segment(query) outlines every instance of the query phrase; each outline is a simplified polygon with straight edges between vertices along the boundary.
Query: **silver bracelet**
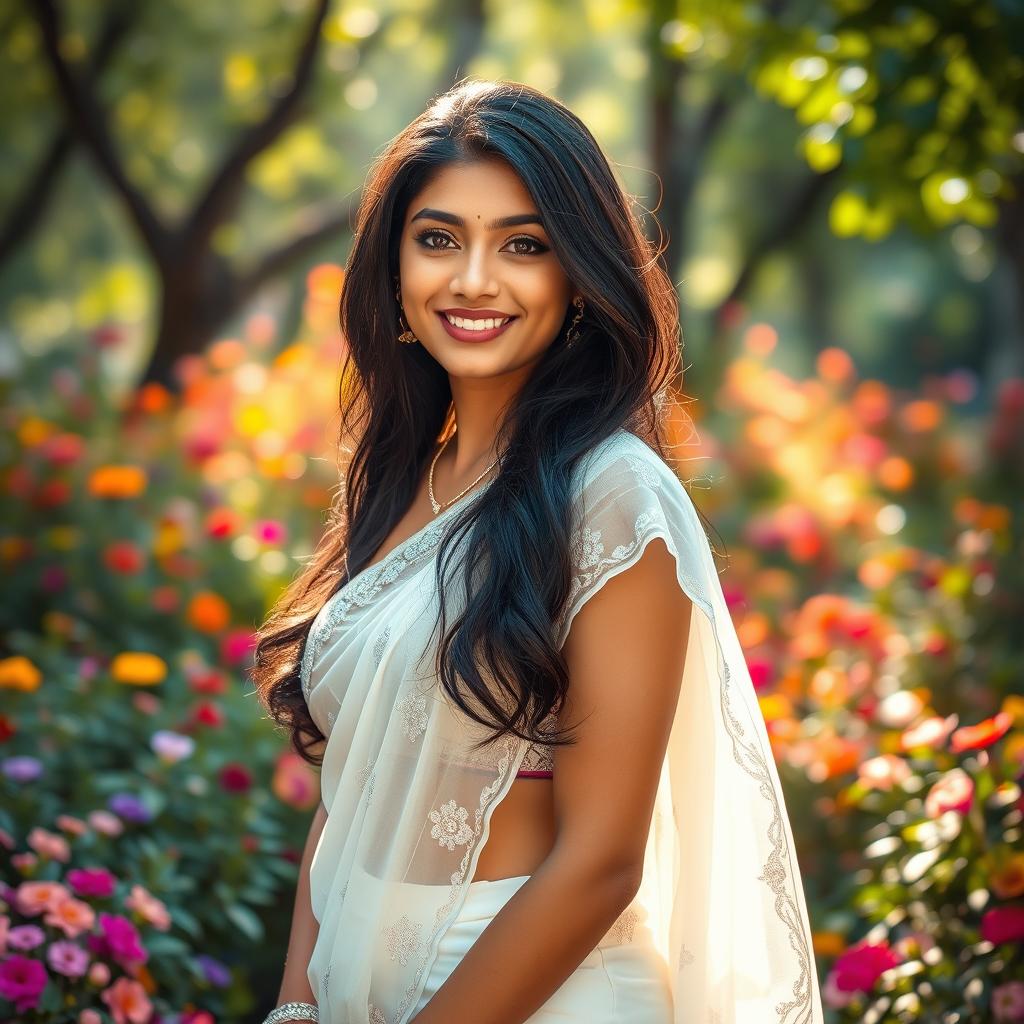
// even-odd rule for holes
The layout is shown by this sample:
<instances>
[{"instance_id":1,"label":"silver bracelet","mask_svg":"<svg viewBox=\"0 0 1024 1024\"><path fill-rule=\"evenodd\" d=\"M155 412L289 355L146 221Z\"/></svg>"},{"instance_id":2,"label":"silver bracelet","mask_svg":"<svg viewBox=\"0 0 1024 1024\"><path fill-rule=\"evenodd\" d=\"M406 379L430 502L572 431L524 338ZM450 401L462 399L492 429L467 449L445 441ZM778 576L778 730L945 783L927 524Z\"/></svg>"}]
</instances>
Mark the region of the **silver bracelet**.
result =
<instances>
[{"instance_id":1,"label":"silver bracelet","mask_svg":"<svg viewBox=\"0 0 1024 1024\"><path fill-rule=\"evenodd\" d=\"M303 1002L289 1002L279 1006L269 1013L262 1024L282 1024L293 1021L306 1021L319 1022L318 1007L312 1004Z\"/></svg>"}]
</instances>

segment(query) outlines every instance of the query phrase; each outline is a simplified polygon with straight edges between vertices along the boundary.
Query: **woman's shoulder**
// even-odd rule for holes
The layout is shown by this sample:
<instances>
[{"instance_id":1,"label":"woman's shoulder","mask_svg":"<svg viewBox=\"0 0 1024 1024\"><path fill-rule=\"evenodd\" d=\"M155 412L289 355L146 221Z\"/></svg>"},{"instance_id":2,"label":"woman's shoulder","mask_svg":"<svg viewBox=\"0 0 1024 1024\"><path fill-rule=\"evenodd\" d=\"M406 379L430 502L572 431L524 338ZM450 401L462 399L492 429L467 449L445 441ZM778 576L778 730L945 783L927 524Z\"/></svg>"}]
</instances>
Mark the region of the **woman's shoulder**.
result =
<instances>
[{"instance_id":1,"label":"woman's shoulder","mask_svg":"<svg viewBox=\"0 0 1024 1024\"><path fill-rule=\"evenodd\" d=\"M584 493L595 487L633 486L640 485L656 489L673 483L683 487L675 473L659 454L639 436L624 428L619 428L589 451L584 460L580 475L581 489Z\"/></svg>"}]
</instances>

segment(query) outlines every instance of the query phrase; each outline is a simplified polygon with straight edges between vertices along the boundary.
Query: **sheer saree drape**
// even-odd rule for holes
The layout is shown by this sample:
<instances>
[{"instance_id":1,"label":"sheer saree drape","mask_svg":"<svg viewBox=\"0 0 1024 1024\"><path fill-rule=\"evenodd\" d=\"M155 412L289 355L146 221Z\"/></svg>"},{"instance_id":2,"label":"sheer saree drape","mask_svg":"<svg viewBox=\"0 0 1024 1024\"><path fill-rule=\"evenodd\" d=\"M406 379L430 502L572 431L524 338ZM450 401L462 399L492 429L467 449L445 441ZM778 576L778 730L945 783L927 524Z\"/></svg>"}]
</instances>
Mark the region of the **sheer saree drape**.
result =
<instances>
[{"instance_id":1,"label":"sheer saree drape","mask_svg":"<svg viewBox=\"0 0 1024 1024\"><path fill-rule=\"evenodd\" d=\"M576 612L611 578L634 563L652 538L661 536L676 559L678 583L694 603L679 698L648 836L641 889L602 942L631 942L638 928L649 929L670 970L677 1024L819 1024L823 1020L803 889L779 779L748 670L726 606L706 535L684 487L669 467L639 437L620 429L588 456L581 472L573 516L574 581L567 612L555 628L562 645ZM321 776L322 798L329 814L310 869L312 907L321 927L307 973L326 1024L404 1024L411 1015L446 927L456 917L487 836L490 815L509 789L529 744L509 736L479 754L468 749L486 733L452 707L434 676L429 638L437 611L433 554L454 514L482 491L468 494L376 564L356 576L326 603L312 625L300 672L310 711L328 739ZM643 700L642 678L627 681Z\"/></svg>"}]
</instances>

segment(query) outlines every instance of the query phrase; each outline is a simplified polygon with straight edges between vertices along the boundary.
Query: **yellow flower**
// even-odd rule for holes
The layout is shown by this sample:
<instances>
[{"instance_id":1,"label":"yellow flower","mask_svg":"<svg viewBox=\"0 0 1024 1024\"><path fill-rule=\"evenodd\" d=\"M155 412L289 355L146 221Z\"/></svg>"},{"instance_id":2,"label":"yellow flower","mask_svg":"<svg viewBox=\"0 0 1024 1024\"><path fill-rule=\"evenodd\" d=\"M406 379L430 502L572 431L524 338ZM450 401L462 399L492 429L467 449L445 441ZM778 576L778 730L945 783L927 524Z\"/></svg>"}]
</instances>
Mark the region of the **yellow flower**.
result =
<instances>
[{"instance_id":1,"label":"yellow flower","mask_svg":"<svg viewBox=\"0 0 1024 1024\"><path fill-rule=\"evenodd\" d=\"M1009 695L1004 700L1000 710L1010 714L1013 719L1016 726L1024 726L1024 697L1016 695Z\"/></svg>"},{"instance_id":2,"label":"yellow flower","mask_svg":"<svg viewBox=\"0 0 1024 1024\"><path fill-rule=\"evenodd\" d=\"M123 652L115 657L111 663L110 672L115 681L128 685L149 686L161 683L166 678L167 670L166 664L159 656L146 652Z\"/></svg>"},{"instance_id":3,"label":"yellow flower","mask_svg":"<svg viewBox=\"0 0 1024 1024\"><path fill-rule=\"evenodd\" d=\"M0 689L12 689L24 692L33 692L41 685L42 675L38 668L26 657L19 655L0 660Z\"/></svg>"}]
</instances>

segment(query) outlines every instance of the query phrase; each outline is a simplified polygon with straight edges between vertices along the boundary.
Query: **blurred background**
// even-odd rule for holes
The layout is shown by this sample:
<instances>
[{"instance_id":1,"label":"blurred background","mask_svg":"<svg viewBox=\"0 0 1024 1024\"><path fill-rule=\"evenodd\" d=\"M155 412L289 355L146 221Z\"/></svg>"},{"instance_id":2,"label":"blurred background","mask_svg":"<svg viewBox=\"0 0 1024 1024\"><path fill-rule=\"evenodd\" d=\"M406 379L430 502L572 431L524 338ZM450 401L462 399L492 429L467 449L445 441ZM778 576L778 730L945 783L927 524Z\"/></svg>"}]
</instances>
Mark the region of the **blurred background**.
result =
<instances>
[{"instance_id":1,"label":"blurred background","mask_svg":"<svg viewBox=\"0 0 1024 1024\"><path fill-rule=\"evenodd\" d=\"M675 398L693 421L683 479L719 534L722 580L760 697L792 818L829 1022L1024 1022L1024 629L1024 10L1017 0L691 2L251 0L247 3L27 0L0 11L0 151L0 563L5 581L0 648L0 1017L39 1022L208 1024L259 1019L276 1002L302 845L319 794L317 777L265 717L247 678L256 626L316 543L339 480L334 449L342 339L335 318L354 212L369 161L436 94L464 75L524 81L565 101L593 130L663 255L680 297L686 373Z\"/></svg>"}]
</instances>

